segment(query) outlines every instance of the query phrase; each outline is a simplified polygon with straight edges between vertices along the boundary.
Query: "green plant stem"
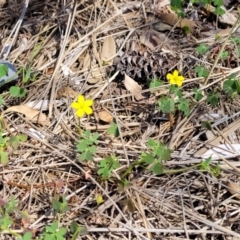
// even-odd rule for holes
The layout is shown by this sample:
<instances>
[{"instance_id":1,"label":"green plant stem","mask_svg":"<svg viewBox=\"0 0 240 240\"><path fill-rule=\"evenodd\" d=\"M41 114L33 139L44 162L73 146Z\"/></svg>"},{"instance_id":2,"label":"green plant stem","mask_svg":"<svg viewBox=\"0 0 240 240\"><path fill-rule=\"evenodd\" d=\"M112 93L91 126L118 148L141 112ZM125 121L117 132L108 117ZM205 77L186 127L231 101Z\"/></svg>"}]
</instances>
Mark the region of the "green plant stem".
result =
<instances>
[{"instance_id":1,"label":"green plant stem","mask_svg":"<svg viewBox=\"0 0 240 240\"><path fill-rule=\"evenodd\" d=\"M199 163L190 167L187 167L175 170L176 169L168 169L164 170L163 174L173 174L180 173L190 170L194 169L201 166L201 163ZM127 175L131 173L132 169L137 166L141 166L144 161L140 159L140 160L137 161L131 164L121 176L122 179L124 179Z\"/></svg>"},{"instance_id":2,"label":"green plant stem","mask_svg":"<svg viewBox=\"0 0 240 240\"><path fill-rule=\"evenodd\" d=\"M80 228L78 227L74 233L71 239L72 240L76 240L80 232Z\"/></svg>"},{"instance_id":3,"label":"green plant stem","mask_svg":"<svg viewBox=\"0 0 240 240\"><path fill-rule=\"evenodd\" d=\"M141 159L137 161L132 163L126 170L123 174L122 176L121 174L122 179L124 179L130 172L131 174L132 169L137 166L140 166L144 161Z\"/></svg>"},{"instance_id":4,"label":"green plant stem","mask_svg":"<svg viewBox=\"0 0 240 240\"><path fill-rule=\"evenodd\" d=\"M187 167L175 170L176 169L172 169L164 170L164 173L162 174L173 174L180 173L190 170L194 169L200 166L202 164L199 163L190 167Z\"/></svg>"}]
</instances>

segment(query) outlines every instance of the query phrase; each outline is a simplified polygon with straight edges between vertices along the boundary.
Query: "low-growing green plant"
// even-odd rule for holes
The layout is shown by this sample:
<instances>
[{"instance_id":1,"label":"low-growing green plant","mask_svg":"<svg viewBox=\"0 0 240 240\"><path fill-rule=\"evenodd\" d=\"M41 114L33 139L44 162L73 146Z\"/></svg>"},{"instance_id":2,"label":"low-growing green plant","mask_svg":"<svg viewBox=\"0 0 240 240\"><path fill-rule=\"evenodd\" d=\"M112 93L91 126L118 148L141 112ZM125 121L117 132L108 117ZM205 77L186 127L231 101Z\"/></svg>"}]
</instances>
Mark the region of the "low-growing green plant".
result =
<instances>
[{"instance_id":1,"label":"low-growing green plant","mask_svg":"<svg viewBox=\"0 0 240 240\"><path fill-rule=\"evenodd\" d=\"M0 78L6 76L8 76L8 65L0 63Z\"/></svg>"},{"instance_id":2,"label":"low-growing green plant","mask_svg":"<svg viewBox=\"0 0 240 240\"><path fill-rule=\"evenodd\" d=\"M167 77L170 83L170 85L168 89L169 94L165 96L161 96L159 100L158 101L158 109L164 113L170 113L170 114L174 113L176 109L184 113L185 116L188 116L190 113L190 104L189 100L183 97L183 95L182 90L178 87L182 86L182 83L184 79L183 76L179 75L178 71L176 69L173 74L168 74Z\"/></svg>"},{"instance_id":3,"label":"low-growing green plant","mask_svg":"<svg viewBox=\"0 0 240 240\"><path fill-rule=\"evenodd\" d=\"M118 157L113 156L109 156L100 161L98 173L103 179L108 179L111 175L113 170L114 170L120 167L120 164L117 158Z\"/></svg>"},{"instance_id":4,"label":"low-growing green plant","mask_svg":"<svg viewBox=\"0 0 240 240\"><path fill-rule=\"evenodd\" d=\"M198 101L199 101L203 98L203 94L202 91L196 88L195 88L191 91L193 91L195 100Z\"/></svg>"},{"instance_id":5,"label":"low-growing green plant","mask_svg":"<svg viewBox=\"0 0 240 240\"><path fill-rule=\"evenodd\" d=\"M34 59L38 54L40 51L42 47L40 44L36 44L38 45L35 45L32 53L30 57L29 62L26 66L21 69L22 75L22 79L23 83L26 83L24 84L35 81L38 74L37 72L32 71L31 67Z\"/></svg>"},{"instance_id":6,"label":"low-growing green plant","mask_svg":"<svg viewBox=\"0 0 240 240\"><path fill-rule=\"evenodd\" d=\"M38 239L45 240L65 240L65 236L67 232L67 229L63 227L59 228L59 226L58 222L54 222L50 225L45 227L43 231Z\"/></svg>"},{"instance_id":7,"label":"low-growing green plant","mask_svg":"<svg viewBox=\"0 0 240 240\"><path fill-rule=\"evenodd\" d=\"M151 79L153 80L149 79L147 82L149 89L154 89L150 91L153 92L155 91L154 88L158 87L163 85L163 81L158 79Z\"/></svg>"},{"instance_id":8,"label":"low-growing green plant","mask_svg":"<svg viewBox=\"0 0 240 240\"><path fill-rule=\"evenodd\" d=\"M201 66L197 66L195 69L196 74L197 72L198 77L205 77L206 78L208 76L209 72L205 67Z\"/></svg>"},{"instance_id":9,"label":"low-growing green plant","mask_svg":"<svg viewBox=\"0 0 240 240\"><path fill-rule=\"evenodd\" d=\"M223 83L223 89L228 95L229 96L233 98L236 98L240 92L240 84L239 79L236 78L236 74L233 74L229 76Z\"/></svg>"},{"instance_id":10,"label":"low-growing green plant","mask_svg":"<svg viewBox=\"0 0 240 240\"><path fill-rule=\"evenodd\" d=\"M53 207L54 210L58 217L56 221L53 221L53 223L45 227L37 239L42 240L50 240L48 239L57 240L62 240L66 239L65 236L67 233L67 228L63 227L60 227L60 219L62 214L66 213L69 209L68 203L65 197L61 195L55 195L52 203ZM85 235L87 232L85 228L81 226L79 226L74 220L70 225L69 233L73 234L72 235L72 240L76 240L77 239L79 235Z\"/></svg>"},{"instance_id":11,"label":"low-growing green plant","mask_svg":"<svg viewBox=\"0 0 240 240\"><path fill-rule=\"evenodd\" d=\"M72 235L71 240L77 240L78 236L86 235L87 234L87 230L82 226L78 225L75 221L72 221L70 225L70 231Z\"/></svg>"},{"instance_id":12,"label":"low-growing green plant","mask_svg":"<svg viewBox=\"0 0 240 240\"><path fill-rule=\"evenodd\" d=\"M99 134L97 133L95 133L91 134L90 130L86 130L86 131L82 133L81 138L77 144L77 150L80 154L79 159L81 161L86 161L84 160L90 161L88 160L93 160L93 156L96 152L97 148Z\"/></svg>"},{"instance_id":13,"label":"low-growing green plant","mask_svg":"<svg viewBox=\"0 0 240 240\"><path fill-rule=\"evenodd\" d=\"M29 66L25 66L27 67L24 67L21 69L22 73L22 80L24 84L25 82L25 84L30 82L34 82L35 81L38 74L37 72L32 72L31 67Z\"/></svg>"},{"instance_id":14,"label":"low-growing green plant","mask_svg":"<svg viewBox=\"0 0 240 240\"><path fill-rule=\"evenodd\" d=\"M121 176L122 180L120 184L123 188L123 185L127 185L126 177L132 172L133 168L138 167L143 167L147 169L148 171L152 172L157 175L165 173L164 162L170 159L171 157L172 150L162 143L154 140L150 138L147 145L149 149L149 151L143 152L138 160L132 163Z\"/></svg>"},{"instance_id":15,"label":"low-growing green plant","mask_svg":"<svg viewBox=\"0 0 240 240\"><path fill-rule=\"evenodd\" d=\"M110 126L107 131L108 134L112 134L114 137L118 137L119 136L119 132L118 125L117 126L116 122L111 122Z\"/></svg>"},{"instance_id":16,"label":"low-growing green plant","mask_svg":"<svg viewBox=\"0 0 240 240\"><path fill-rule=\"evenodd\" d=\"M53 207L53 208L56 212L61 214L67 212L69 209L67 201L65 197L60 195L56 195L54 198L52 203Z\"/></svg>"},{"instance_id":17,"label":"low-growing green plant","mask_svg":"<svg viewBox=\"0 0 240 240\"><path fill-rule=\"evenodd\" d=\"M18 201L13 197L12 197L7 201L3 201L5 200L0 199L0 233L3 231L5 231L12 235L16 237L21 237L20 235L11 230L11 227L14 222L14 220L12 216L13 214L17 214L18 212L18 207L17 209Z\"/></svg>"},{"instance_id":18,"label":"low-growing green plant","mask_svg":"<svg viewBox=\"0 0 240 240\"><path fill-rule=\"evenodd\" d=\"M211 165L212 158L210 157L209 157L200 163L198 165L199 170L204 171L206 171L211 174L215 176L219 176L220 172L220 166L219 164L213 165Z\"/></svg>"},{"instance_id":19,"label":"low-growing green plant","mask_svg":"<svg viewBox=\"0 0 240 240\"><path fill-rule=\"evenodd\" d=\"M215 7L215 11L214 11L216 15L223 15L225 12L223 8L223 0L191 0L190 2L194 4L201 3L207 6L208 5L214 5ZM184 1L180 0L172 0L170 1L172 9L180 16L184 16L183 9L182 11L183 7Z\"/></svg>"},{"instance_id":20,"label":"low-growing green plant","mask_svg":"<svg viewBox=\"0 0 240 240\"><path fill-rule=\"evenodd\" d=\"M24 222L23 218L28 218L28 214L21 212L18 208L18 202L13 196L7 201L2 200L4 199L0 199L0 233L4 231L9 233L11 235L17 240L33 240L34 230L31 231L26 229L22 234L16 232L12 228L14 225L16 217L15 215L21 216L22 222ZM42 231L38 235L34 237L34 239L43 240L62 240L66 239L65 236L67 232L67 228L63 227L60 227L60 215L68 211L68 205L65 196L55 196L53 203L53 207L55 211L58 216L58 220L53 221L51 224L44 227ZM71 240L76 240L79 235L84 235L87 233L86 229L82 226L78 225L74 220L69 227L69 234L72 234Z\"/></svg>"},{"instance_id":21,"label":"low-growing green plant","mask_svg":"<svg viewBox=\"0 0 240 240\"><path fill-rule=\"evenodd\" d=\"M149 171L151 171L155 174L163 174L164 172L164 161L170 160L171 156L172 150L170 149L164 144L160 142L155 141L152 139L151 138L148 142L148 147L150 148L150 152L148 153L142 153L141 158L141 163L146 166Z\"/></svg>"},{"instance_id":22,"label":"low-growing green plant","mask_svg":"<svg viewBox=\"0 0 240 240\"><path fill-rule=\"evenodd\" d=\"M8 151L9 147L17 148L20 142L25 142L27 140L27 136L25 135L20 134L15 136L7 137L9 136L3 137L2 135L3 133L1 128L0 131L0 162L1 164L6 165L8 162ZM1 118L0 120L1 122Z\"/></svg>"},{"instance_id":23,"label":"low-growing green plant","mask_svg":"<svg viewBox=\"0 0 240 240\"><path fill-rule=\"evenodd\" d=\"M229 52L225 50L225 51L222 52L220 58L223 59L223 60L228 58L229 56Z\"/></svg>"},{"instance_id":24,"label":"low-growing green plant","mask_svg":"<svg viewBox=\"0 0 240 240\"><path fill-rule=\"evenodd\" d=\"M10 87L9 91L12 96L15 97L25 97L25 96L27 92L28 91L24 88L22 88L17 86L14 86Z\"/></svg>"},{"instance_id":25,"label":"low-growing green plant","mask_svg":"<svg viewBox=\"0 0 240 240\"><path fill-rule=\"evenodd\" d=\"M208 95L206 102L207 101L212 107L213 105L213 107L217 105L219 100L219 93L218 93L214 91L212 92Z\"/></svg>"},{"instance_id":26,"label":"low-growing green plant","mask_svg":"<svg viewBox=\"0 0 240 240\"><path fill-rule=\"evenodd\" d=\"M202 43L196 48L196 52L202 55L203 55L209 50L209 46L205 45L207 44Z\"/></svg>"}]
</instances>

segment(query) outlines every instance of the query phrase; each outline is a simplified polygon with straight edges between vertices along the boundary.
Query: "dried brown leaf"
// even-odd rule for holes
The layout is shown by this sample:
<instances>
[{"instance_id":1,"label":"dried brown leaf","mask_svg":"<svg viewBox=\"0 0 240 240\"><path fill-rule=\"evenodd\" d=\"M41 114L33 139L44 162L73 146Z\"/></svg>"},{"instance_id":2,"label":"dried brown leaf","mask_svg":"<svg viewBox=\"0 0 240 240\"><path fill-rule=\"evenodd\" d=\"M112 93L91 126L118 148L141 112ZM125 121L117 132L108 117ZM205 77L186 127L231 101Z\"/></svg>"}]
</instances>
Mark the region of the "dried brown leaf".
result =
<instances>
[{"instance_id":1,"label":"dried brown leaf","mask_svg":"<svg viewBox=\"0 0 240 240\"><path fill-rule=\"evenodd\" d=\"M136 100L140 100L144 98L145 97L141 94L142 88L140 85L126 74L125 73L125 77L124 84L127 90L131 92L132 94L133 92L133 94L136 99Z\"/></svg>"},{"instance_id":2,"label":"dried brown leaf","mask_svg":"<svg viewBox=\"0 0 240 240\"><path fill-rule=\"evenodd\" d=\"M218 32L217 33L216 35L220 37L224 37L229 35L232 29L230 28L225 28L227 29L223 29Z\"/></svg>"},{"instance_id":3,"label":"dried brown leaf","mask_svg":"<svg viewBox=\"0 0 240 240\"><path fill-rule=\"evenodd\" d=\"M172 12L165 14L161 14L159 17L161 20L162 21L165 23L170 24L168 25L173 26L177 23L178 19L178 16L173 12Z\"/></svg>"},{"instance_id":4,"label":"dried brown leaf","mask_svg":"<svg viewBox=\"0 0 240 240\"><path fill-rule=\"evenodd\" d=\"M72 99L75 99L78 95L79 94L70 87L68 86L64 87L63 87L58 90L57 95L58 98L64 97L68 97Z\"/></svg>"},{"instance_id":5,"label":"dried brown leaf","mask_svg":"<svg viewBox=\"0 0 240 240\"><path fill-rule=\"evenodd\" d=\"M192 20L184 18L180 20L177 15L177 14L173 13L175 12L171 12L167 14L160 15L160 19L164 22L170 25L171 26L175 26L177 23L177 27L183 28L185 27L187 27L191 30L189 31L193 31L194 28L198 26L192 21Z\"/></svg>"},{"instance_id":6,"label":"dried brown leaf","mask_svg":"<svg viewBox=\"0 0 240 240\"><path fill-rule=\"evenodd\" d=\"M236 194L236 195L235 198L240 199L240 191L240 185L236 184L237 183L230 182L228 181L226 185L227 185L228 189L229 192L233 195ZM239 193L239 194L237 194L235 193Z\"/></svg>"},{"instance_id":7,"label":"dried brown leaf","mask_svg":"<svg viewBox=\"0 0 240 240\"><path fill-rule=\"evenodd\" d=\"M109 123L113 121L113 116L108 112L104 110L102 111L101 111L98 113L99 117L99 119L105 122Z\"/></svg>"},{"instance_id":8,"label":"dried brown leaf","mask_svg":"<svg viewBox=\"0 0 240 240\"><path fill-rule=\"evenodd\" d=\"M170 25L165 23L161 21L153 25L153 28L157 31L166 31L166 30L170 31L172 29L172 25L171 27Z\"/></svg>"},{"instance_id":9,"label":"dried brown leaf","mask_svg":"<svg viewBox=\"0 0 240 240\"><path fill-rule=\"evenodd\" d=\"M146 34L141 35L140 38L140 42L150 49L153 50L158 46L162 45L162 48L166 48L169 49L169 48L165 42L164 44L164 40L166 43L167 39L167 36L164 34L156 31L152 29L149 30L144 33Z\"/></svg>"},{"instance_id":10,"label":"dried brown leaf","mask_svg":"<svg viewBox=\"0 0 240 240\"><path fill-rule=\"evenodd\" d=\"M178 24L178 27L182 28L187 27L188 27L190 31L193 31L194 28L198 26L193 21L189 19L184 18L181 20L180 21Z\"/></svg>"},{"instance_id":11,"label":"dried brown leaf","mask_svg":"<svg viewBox=\"0 0 240 240\"><path fill-rule=\"evenodd\" d=\"M50 121L48 120L46 115L44 113L40 112L39 111L24 105L17 105L19 106L14 106L10 107L5 111L2 113L15 112L24 114L29 121L40 123L40 124L49 126L50 125Z\"/></svg>"},{"instance_id":12,"label":"dried brown leaf","mask_svg":"<svg viewBox=\"0 0 240 240\"><path fill-rule=\"evenodd\" d=\"M109 37L105 38L103 43L101 55L101 59L104 64L112 65L113 63L113 58L116 53L116 45L113 37L111 36L107 36Z\"/></svg>"},{"instance_id":13,"label":"dried brown leaf","mask_svg":"<svg viewBox=\"0 0 240 240\"><path fill-rule=\"evenodd\" d=\"M95 65L93 68L92 66L92 70L90 69L91 65L91 59L89 53L87 53L83 61L83 69L87 71L84 74L87 79L88 83L93 84L97 83L100 80L102 80L102 74L99 67L97 66L99 65ZM90 75L89 73L90 70Z\"/></svg>"}]
</instances>

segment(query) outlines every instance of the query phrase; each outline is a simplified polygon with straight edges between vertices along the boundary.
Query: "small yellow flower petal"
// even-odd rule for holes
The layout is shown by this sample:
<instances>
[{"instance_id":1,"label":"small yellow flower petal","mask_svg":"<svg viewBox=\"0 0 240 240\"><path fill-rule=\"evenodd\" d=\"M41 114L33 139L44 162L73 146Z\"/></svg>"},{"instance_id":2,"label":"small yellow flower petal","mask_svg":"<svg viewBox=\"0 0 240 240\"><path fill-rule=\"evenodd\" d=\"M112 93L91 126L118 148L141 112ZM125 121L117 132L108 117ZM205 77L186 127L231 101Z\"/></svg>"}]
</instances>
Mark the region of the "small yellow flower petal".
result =
<instances>
[{"instance_id":1,"label":"small yellow flower petal","mask_svg":"<svg viewBox=\"0 0 240 240\"><path fill-rule=\"evenodd\" d=\"M82 108L79 108L76 113L77 117L81 118L82 117L83 117L85 112L84 111Z\"/></svg>"},{"instance_id":2,"label":"small yellow flower petal","mask_svg":"<svg viewBox=\"0 0 240 240\"><path fill-rule=\"evenodd\" d=\"M173 75L169 73L166 75L166 78L170 81L172 78L173 80Z\"/></svg>"},{"instance_id":3,"label":"small yellow flower petal","mask_svg":"<svg viewBox=\"0 0 240 240\"><path fill-rule=\"evenodd\" d=\"M77 102L73 102L71 105L71 107L75 109L79 109L80 107L79 103Z\"/></svg>"},{"instance_id":4,"label":"small yellow flower petal","mask_svg":"<svg viewBox=\"0 0 240 240\"><path fill-rule=\"evenodd\" d=\"M171 85L175 85L176 83L175 79L173 78L171 78L169 82Z\"/></svg>"},{"instance_id":5,"label":"small yellow flower petal","mask_svg":"<svg viewBox=\"0 0 240 240\"><path fill-rule=\"evenodd\" d=\"M182 81L177 80L176 83L180 88L182 85Z\"/></svg>"},{"instance_id":6,"label":"small yellow flower petal","mask_svg":"<svg viewBox=\"0 0 240 240\"><path fill-rule=\"evenodd\" d=\"M97 195L96 198L97 205L98 205L104 202L104 200L102 196L103 195Z\"/></svg>"},{"instance_id":7,"label":"small yellow flower petal","mask_svg":"<svg viewBox=\"0 0 240 240\"><path fill-rule=\"evenodd\" d=\"M84 109L83 109L86 114L89 115L93 113L93 112L92 108L88 107L84 107Z\"/></svg>"},{"instance_id":8,"label":"small yellow flower petal","mask_svg":"<svg viewBox=\"0 0 240 240\"><path fill-rule=\"evenodd\" d=\"M179 70L174 70L173 74L174 78L178 77L179 72L177 71Z\"/></svg>"},{"instance_id":9,"label":"small yellow flower petal","mask_svg":"<svg viewBox=\"0 0 240 240\"><path fill-rule=\"evenodd\" d=\"M179 77L178 75L178 80L180 81L184 81L185 78L184 77L180 75Z\"/></svg>"},{"instance_id":10,"label":"small yellow flower petal","mask_svg":"<svg viewBox=\"0 0 240 240\"><path fill-rule=\"evenodd\" d=\"M80 105L81 107L84 103L84 96L83 95L79 95L77 101Z\"/></svg>"},{"instance_id":11,"label":"small yellow flower petal","mask_svg":"<svg viewBox=\"0 0 240 240\"><path fill-rule=\"evenodd\" d=\"M89 99L85 101L84 104L85 106L89 107L93 105L93 100Z\"/></svg>"},{"instance_id":12,"label":"small yellow flower petal","mask_svg":"<svg viewBox=\"0 0 240 240\"><path fill-rule=\"evenodd\" d=\"M183 76L178 76L176 79L176 83L178 86L182 86L182 85L184 78Z\"/></svg>"}]
</instances>

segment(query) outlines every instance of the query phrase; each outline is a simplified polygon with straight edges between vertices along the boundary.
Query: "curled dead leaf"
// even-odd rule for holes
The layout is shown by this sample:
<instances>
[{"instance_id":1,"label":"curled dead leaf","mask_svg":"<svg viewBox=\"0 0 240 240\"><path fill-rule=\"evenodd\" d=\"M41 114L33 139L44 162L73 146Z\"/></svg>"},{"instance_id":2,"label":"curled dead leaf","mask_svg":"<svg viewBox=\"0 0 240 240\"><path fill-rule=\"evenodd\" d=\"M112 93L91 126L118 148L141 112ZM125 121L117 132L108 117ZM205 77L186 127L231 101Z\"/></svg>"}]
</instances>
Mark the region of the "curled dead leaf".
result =
<instances>
[{"instance_id":1,"label":"curled dead leaf","mask_svg":"<svg viewBox=\"0 0 240 240\"><path fill-rule=\"evenodd\" d=\"M169 26L173 26L177 23L178 19L178 16L173 12L169 12L171 13L162 14L159 16L160 20L167 24L171 25Z\"/></svg>"},{"instance_id":2,"label":"curled dead leaf","mask_svg":"<svg viewBox=\"0 0 240 240\"><path fill-rule=\"evenodd\" d=\"M224 37L229 35L232 29L230 28L225 28L227 29L223 29L218 32L217 33L216 35L220 37Z\"/></svg>"},{"instance_id":3,"label":"curled dead leaf","mask_svg":"<svg viewBox=\"0 0 240 240\"><path fill-rule=\"evenodd\" d=\"M50 124L50 122L45 114L37 110L24 105L17 105L19 106L14 106L10 107L1 114L3 115L9 112L15 112L24 114L27 119L27 120L38 123L44 125L49 126Z\"/></svg>"},{"instance_id":4,"label":"curled dead leaf","mask_svg":"<svg viewBox=\"0 0 240 240\"><path fill-rule=\"evenodd\" d=\"M233 195L237 194L236 195L235 198L239 199L240 201L240 185L239 185L236 183L235 183L228 181L226 185L227 185L228 189L229 192Z\"/></svg>"},{"instance_id":5,"label":"curled dead leaf","mask_svg":"<svg viewBox=\"0 0 240 240\"><path fill-rule=\"evenodd\" d=\"M161 47L166 49L169 50L170 48L165 42L167 42L167 36L164 34L156 31L152 29L149 30L144 33L146 34L141 35L140 38L140 42L147 47L152 50L154 50L157 46L161 46Z\"/></svg>"},{"instance_id":6,"label":"curled dead leaf","mask_svg":"<svg viewBox=\"0 0 240 240\"><path fill-rule=\"evenodd\" d=\"M125 75L124 84L127 90L131 92L132 94L133 92L133 94L136 99L136 100L140 100L146 98L142 95L141 90L142 92L142 87L135 81L126 74Z\"/></svg>"},{"instance_id":7,"label":"curled dead leaf","mask_svg":"<svg viewBox=\"0 0 240 240\"><path fill-rule=\"evenodd\" d=\"M113 121L113 116L108 112L104 110L102 111L101 111L98 113L99 117L99 119L105 122L109 123Z\"/></svg>"},{"instance_id":8,"label":"curled dead leaf","mask_svg":"<svg viewBox=\"0 0 240 240\"><path fill-rule=\"evenodd\" d=\"M93 84L97 83L100 80L102 80L102 74L98 65L91 66L91 59L89 54L87 53L84 59L83 64L83 70L85 70L84 74L87 79L88 83ZM89 72L90 70L90 74Z\"/></svg>"},{"instance_id":9,"label":"curled dead leaf","mask_svg":"<svg viewBox=\"0 0 240 240\"><path fill-rule=\"evenodd\" d=\"M63 87L58 90L57 94L57 98L66 97L70 97L68 98L75 99L78 95L78 93L71 88L72 87L67 86L65 87Z\"/></svg>"},{"instance_id":10,"label":"curled dead leaf","mask_svg":"<svg viewBox=\"0 0 240 240\"><path fill-rule=\"evenodd\" d=\"M101 55L101 59L104 65L109 64L107 65L112 65L113 63L113 57L115 56L116 52L116 45L113 37L111 36L109 36L105 38L103 43Z\"/></svg>"},{"instance_id":11,"label":"curled dead leaf","mask_svg":"<svg viewBox=\"0 0 240 240\"><path fill-rule=\"evenodd\" d=\"M175 26L177 23L177 27L184 28L184 27L188 27L190 31L193 31L194 28L198 26L191 20L186 18L180 19L179 18L176 13L172 12L165 14L163 14L159 16L162 21L170 25L171 26Z\"/></svg>"},{"instance_id":12,"label":"curled dead leaf","mask_svg":"<svg viewBox=\"0 0 240 240\"><path fill-rule=\"evenodd\" d=\"M189 19L183 18L183 19L179 21L178 26L179 27L183 29L184 27L188 27L191 32L192 32L195 27L197 27L197 25L193 21Z\"/></svg>"}]
</instances>

